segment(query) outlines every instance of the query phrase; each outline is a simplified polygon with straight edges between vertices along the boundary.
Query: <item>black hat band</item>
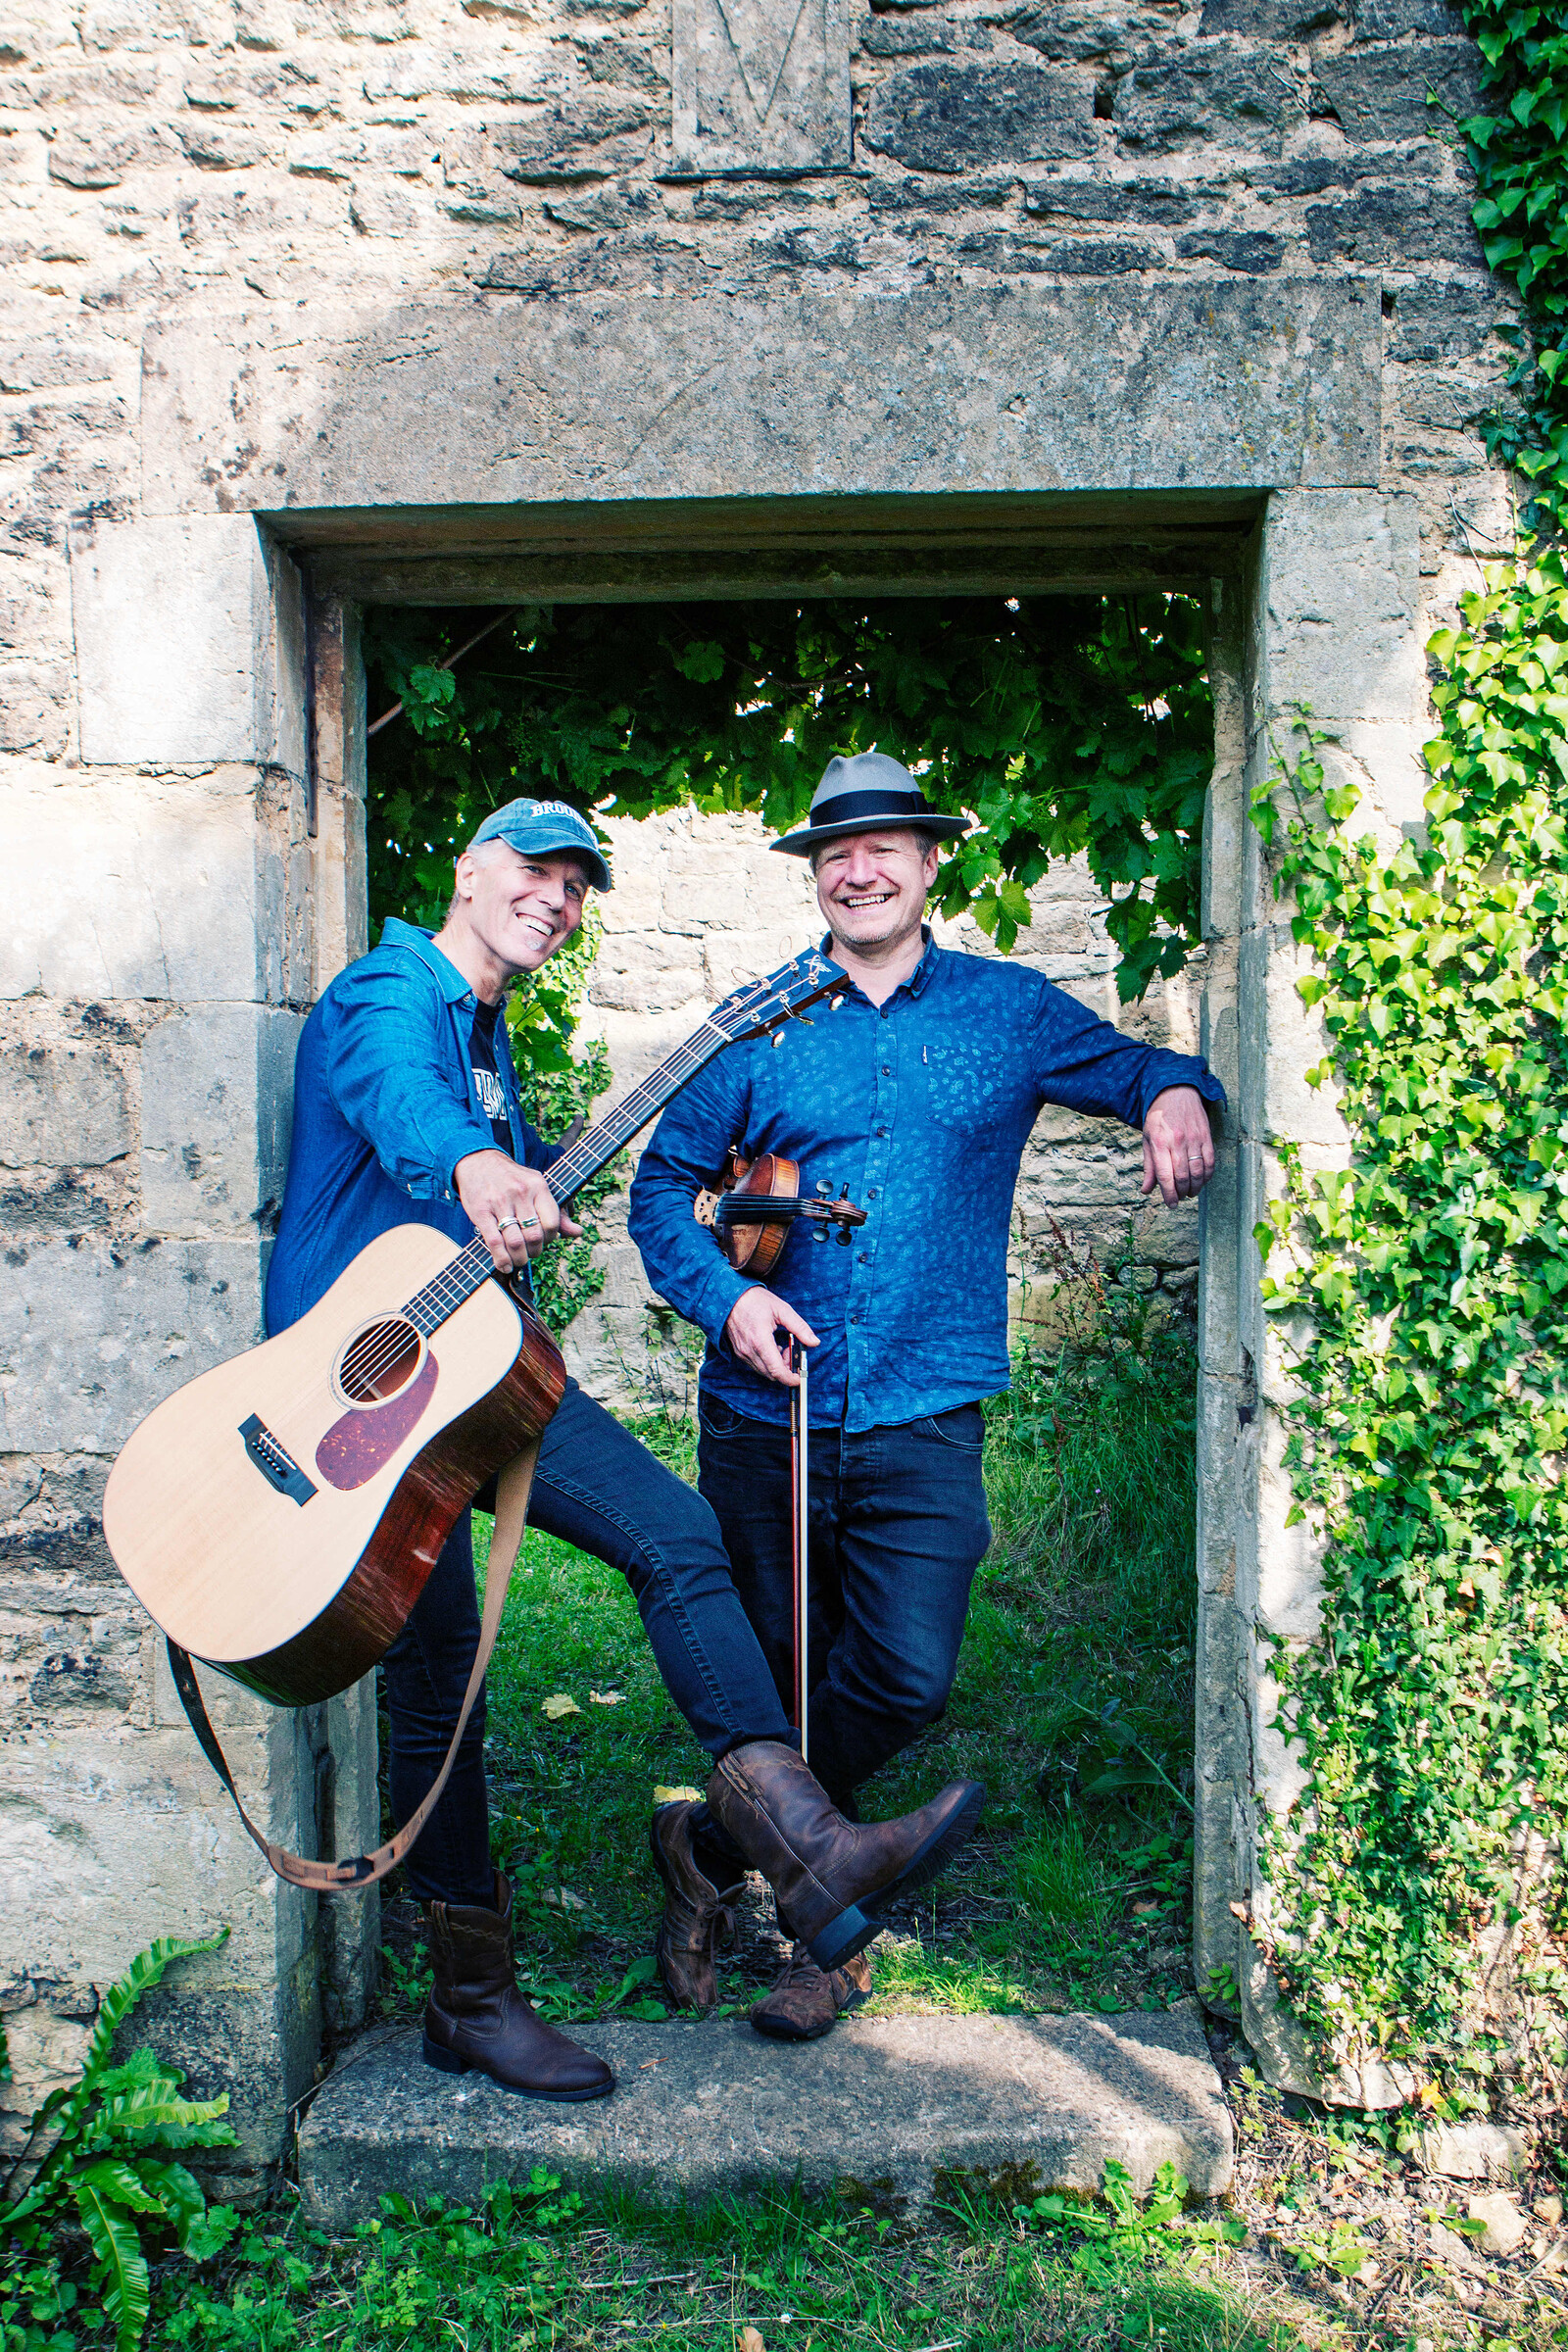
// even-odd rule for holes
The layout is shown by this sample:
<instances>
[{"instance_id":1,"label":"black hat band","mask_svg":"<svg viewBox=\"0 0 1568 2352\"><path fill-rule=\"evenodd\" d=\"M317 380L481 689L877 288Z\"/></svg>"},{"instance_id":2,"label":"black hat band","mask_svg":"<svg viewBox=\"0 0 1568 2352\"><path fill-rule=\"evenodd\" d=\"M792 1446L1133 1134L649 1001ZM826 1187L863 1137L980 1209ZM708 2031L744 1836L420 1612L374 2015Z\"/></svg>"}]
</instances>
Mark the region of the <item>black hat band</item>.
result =
<instances>
[{"instance_id":1,"label":"black hat band","mask_svg":"<svg viewBox=\"0 0 1568 2352\"><path fill-rule=\"evenodd\" d=\"M865 817L885 816L902 818L906 823L915 823L937 813L921 796L903 795L883 789L841 794L811 808L808 823L813 827L833 825Z\"/></svg>"}]
</instances>

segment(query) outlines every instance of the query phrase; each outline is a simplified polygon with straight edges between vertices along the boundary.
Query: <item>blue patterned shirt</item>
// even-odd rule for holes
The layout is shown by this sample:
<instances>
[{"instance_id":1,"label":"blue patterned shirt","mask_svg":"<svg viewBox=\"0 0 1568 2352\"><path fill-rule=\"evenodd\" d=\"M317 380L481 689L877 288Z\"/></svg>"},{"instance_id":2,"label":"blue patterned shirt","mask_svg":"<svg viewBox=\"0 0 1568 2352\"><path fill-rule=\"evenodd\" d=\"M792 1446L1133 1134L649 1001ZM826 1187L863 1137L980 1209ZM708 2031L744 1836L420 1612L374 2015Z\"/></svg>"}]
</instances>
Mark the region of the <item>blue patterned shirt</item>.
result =
<instances>
[{"instance_id":1,"label":"blue patterned shirt","mask_svg":"<svg viewBox=\"0 0 1568 2352\"><path fill-rule=\"evenodd\" d=\"M809 1027L791 1020L776 1047L766 1038L729 1047L671 1102L651 1137L631 1190L630 1230L654 1289L709 1337L701 1391L759 1420L787 1421L790 1392L734 1360L722 1342L723 1325L750 1281L730 1268L711 1232L694 1221L693 1198L716 1176L732 1144L749 1159L768 1151L799 1161L803 1195L824 1180L868 1210L849 1247L815 1241L806 1220L795 1222L768 1286L803 1314L819 1337L809 1360L810 1422L855 1432L911 1421L998 1393L1008 1385L1006 1255L1011 1205L1023 1148L1046 1102L1141 1126L1155 1096L1173 1086L1191 1086L1218 1104L1225 1095L1202 1061L1130 1040L1033 970L997 959L943 950L929 941L916 970L879 1009L847 978L839 1009L812 1008Z\"/></svg>"}]
</instances>

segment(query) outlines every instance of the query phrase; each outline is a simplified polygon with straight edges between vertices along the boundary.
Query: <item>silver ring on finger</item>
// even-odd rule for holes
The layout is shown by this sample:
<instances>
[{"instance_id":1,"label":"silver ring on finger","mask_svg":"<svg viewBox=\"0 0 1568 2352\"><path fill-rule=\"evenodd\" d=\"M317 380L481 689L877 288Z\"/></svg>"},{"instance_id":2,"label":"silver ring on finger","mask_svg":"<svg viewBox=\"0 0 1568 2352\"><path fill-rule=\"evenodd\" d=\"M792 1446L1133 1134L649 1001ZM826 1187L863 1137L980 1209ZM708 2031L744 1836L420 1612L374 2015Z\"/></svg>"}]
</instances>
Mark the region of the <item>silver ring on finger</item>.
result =
<instances>
[{"instance_id":1,"label":"silver ring on finger","mask_svg":"<svg viewBox=\"0 0 1568 2352\"><path fill-rule=\"evenodd\" d=\"M499 1221L497 1228L498 1233L503 1232L510 1226L519 1226L519 1220L514 1216L510 1216Z\"/></svg>"},{"instance_id":2,"label":"silver ring on finger","mask_svg":"<svg viewBox=\"0 0 1568 2352\"><path fill-rule=\"evenodd\" d=\"M537 1216L531 1216L520 1220L511 1220L518 1223L520 1230L530 1230L538 1227L540 1221Z\"/></svg>"}]
</instances>

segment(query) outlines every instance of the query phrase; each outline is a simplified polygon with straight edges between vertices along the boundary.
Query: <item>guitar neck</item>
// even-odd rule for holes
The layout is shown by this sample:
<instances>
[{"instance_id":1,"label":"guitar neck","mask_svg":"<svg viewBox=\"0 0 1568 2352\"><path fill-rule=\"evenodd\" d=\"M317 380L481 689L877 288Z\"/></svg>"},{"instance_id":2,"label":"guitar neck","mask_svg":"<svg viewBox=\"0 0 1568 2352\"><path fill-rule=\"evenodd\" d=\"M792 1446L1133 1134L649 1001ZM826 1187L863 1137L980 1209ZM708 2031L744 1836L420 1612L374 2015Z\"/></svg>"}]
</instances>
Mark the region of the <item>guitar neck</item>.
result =
<instances>
[{"instance_id":1,"label":"guitar neck","mask_svg":"<svg viewBox=\"0 0 1568 2352\"><path fill-rule=\"evenodd\" d=\"M711 1020L704 1022L671 1055L628 1093L614 1110L589 1128L546 1172L546 1180L557 1201L567 1200L598 1172L731 1040Z\"/></svg>"},{"instance_id":2,"label":"guitar neck","mask_svg":"<svg viewBox=\"0 0 1568 2352\"><path fill-rule=\"evenodd\" d=\"M592 1176L598 1173L730 1039L713 1021L709 1020L625 1097L612 1112L587 1130L546 1172L546 1180L557 1202L568 1200ZM405 1305L403 1312L426 1337L479 1290L494 1270L488 1245L477 1235L442 1271Z\"/></svg>"}]
</instances>

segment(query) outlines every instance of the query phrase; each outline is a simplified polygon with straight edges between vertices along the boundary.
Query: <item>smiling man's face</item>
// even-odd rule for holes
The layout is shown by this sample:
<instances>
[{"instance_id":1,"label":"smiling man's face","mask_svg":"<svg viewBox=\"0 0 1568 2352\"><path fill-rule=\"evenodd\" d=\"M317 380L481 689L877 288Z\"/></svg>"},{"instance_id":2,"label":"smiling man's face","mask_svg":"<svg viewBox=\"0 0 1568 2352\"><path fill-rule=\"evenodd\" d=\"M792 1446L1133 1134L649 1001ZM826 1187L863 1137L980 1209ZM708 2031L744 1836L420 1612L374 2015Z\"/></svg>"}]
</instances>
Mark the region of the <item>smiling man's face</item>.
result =
<instances>
[{"instance_id":1,"label":"smiling man's face","mask_svg":"<svg viewBox=\"0 0 1568 2352\"><path fill-rule=\"evenodd\" d=\"M873 956L896 952L919 927L938 864L937 848L927 848L921 835L905 826L858 833L829 844L815 854L814 867L818 905L834 940L853 953Z\"/></svg>"},{"instance_id":2,"label":"smiling man's face","mask_svg":"<svg viewBox=\"0 0 1568 2352\"><path fill-rule=\"evenodd\" d=\"M583 916L589 884L582 862L568 853L524 856L503 841L493 840L464 854L457 865L459 892L466 897L467 925L483 948L511 973L535 971L578 929Z\"/></svg>"}]
</instances>

